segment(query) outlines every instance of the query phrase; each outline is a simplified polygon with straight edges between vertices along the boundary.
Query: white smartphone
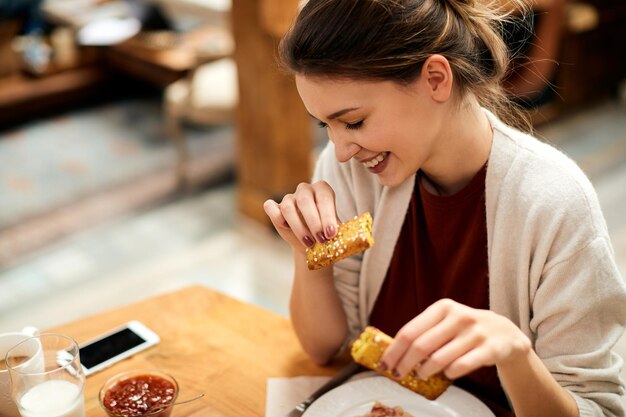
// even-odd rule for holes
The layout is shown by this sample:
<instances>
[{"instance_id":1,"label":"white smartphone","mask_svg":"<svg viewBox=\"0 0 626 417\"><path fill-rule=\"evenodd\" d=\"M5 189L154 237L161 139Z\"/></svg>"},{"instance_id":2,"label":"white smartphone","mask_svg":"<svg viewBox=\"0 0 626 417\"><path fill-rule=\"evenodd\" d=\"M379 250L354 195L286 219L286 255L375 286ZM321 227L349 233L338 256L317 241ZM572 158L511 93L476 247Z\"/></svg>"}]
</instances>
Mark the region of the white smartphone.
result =
<instances>
[{"instance_id":1,"label":"white smartphone","mask_svg":"<svg viewBox=\"0 0 626 417\"><path fill-rule=\"evenodd\" d=\"M123 325L99 336L79 346L80 361L87 376L106 368L122 360L159 343L160 339L157 334L142 323L138 321L131 321Z\"/></svg>"}]
</instances>

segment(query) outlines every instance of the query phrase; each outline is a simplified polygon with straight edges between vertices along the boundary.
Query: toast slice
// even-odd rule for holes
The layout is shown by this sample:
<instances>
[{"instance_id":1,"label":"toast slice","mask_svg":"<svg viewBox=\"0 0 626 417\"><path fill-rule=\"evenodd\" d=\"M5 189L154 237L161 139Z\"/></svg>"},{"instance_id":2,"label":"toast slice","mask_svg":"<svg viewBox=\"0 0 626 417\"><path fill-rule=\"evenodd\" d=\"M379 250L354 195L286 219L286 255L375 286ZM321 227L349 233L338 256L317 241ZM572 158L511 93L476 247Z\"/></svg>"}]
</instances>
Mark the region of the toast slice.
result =
<instances>
[{"instance_id":1,"label":"toast slice","mask_svg":"<svg viewBox=\"0 0 626 417\"><path fill-rule=\"evenodd\" d=\"M401 379L394 378L390 370L384 371L380 371L380 359L384 351L394 339L373 326L368 326L352 344L351 349L351 354L355 362L375 371L382 375L390 378L405 387L425 397L430 400L433 400L440 396L448 387L453 382L442 373L434 375L425 380L418 378L414 371L410 372L407 376Z\"/></svg>"},{"instance_id":2,"label":"toast slice","mask_svg":"<svg viewBox=\"0 0 626 417\"><path fill-rule=\"evenodd\" d=\"M372 218L370 214L366 212L338 226L337 235L326 243L321 243L317 242L311 247L306 249L307 261L307 265L308 269L313 270L320 269L352 255L359 253L369 248L375 243L372 234Z\"/></svg>"}]
</instances>

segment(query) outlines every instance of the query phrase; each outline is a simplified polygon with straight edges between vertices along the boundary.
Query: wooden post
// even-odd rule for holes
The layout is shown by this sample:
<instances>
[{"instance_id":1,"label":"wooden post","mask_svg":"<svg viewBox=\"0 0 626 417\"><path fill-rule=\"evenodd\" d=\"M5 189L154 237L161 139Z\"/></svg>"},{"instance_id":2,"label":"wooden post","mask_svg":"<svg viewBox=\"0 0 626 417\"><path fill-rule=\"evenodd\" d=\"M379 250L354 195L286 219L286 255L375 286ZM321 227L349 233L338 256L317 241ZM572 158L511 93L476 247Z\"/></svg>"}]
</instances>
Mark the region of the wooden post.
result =
<instances>
[{"instance_id":1,"label":"wooden post","mask_svg":"<svg viewBox=\"0 0 626 417\"><path fill-rule=\"evenodd\" d=\"M269 198L277 199L288 193L293 192L298 183L309 180L311 175L311 163L312 135L310 121L297 93L293 77L279 70L277 59L277 47L280 39L297 13L298 0L233 0L232 11L232 24L235 41L235 58L238 67L239 85L239 103L236 118L237 144L237 178L238 208L242 214L269 225L269 220L262 209L263 202Z\"/></svg>"}]
</instances>

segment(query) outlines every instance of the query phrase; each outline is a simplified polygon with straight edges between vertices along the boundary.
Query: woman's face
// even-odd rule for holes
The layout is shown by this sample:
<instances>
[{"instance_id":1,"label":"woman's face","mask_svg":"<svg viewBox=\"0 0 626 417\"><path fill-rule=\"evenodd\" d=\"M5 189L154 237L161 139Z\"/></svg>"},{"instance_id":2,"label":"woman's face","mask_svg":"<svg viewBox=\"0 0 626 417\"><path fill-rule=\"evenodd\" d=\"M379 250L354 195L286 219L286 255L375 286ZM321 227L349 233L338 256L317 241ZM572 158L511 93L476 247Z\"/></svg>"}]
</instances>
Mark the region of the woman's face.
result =
<instances>
[{"instance_id":1,"label":"woman's face","mask_svg":"<svg viewBox=\"0 0 626 417\"><path fill-rule=\"evenodd\" d=\"M443 119L442 112L430 97L424 84L419 79L405 86L389 81L361 81L333 79L296 75L296 83L299 93L308 112L326 128L330 140L334 143L337 161L345 162L353 158L364 165L373 175L377 175L381 184L391 186L400 184L426 164L436 151L435 147Z\"/></svg>"}]
</instances>

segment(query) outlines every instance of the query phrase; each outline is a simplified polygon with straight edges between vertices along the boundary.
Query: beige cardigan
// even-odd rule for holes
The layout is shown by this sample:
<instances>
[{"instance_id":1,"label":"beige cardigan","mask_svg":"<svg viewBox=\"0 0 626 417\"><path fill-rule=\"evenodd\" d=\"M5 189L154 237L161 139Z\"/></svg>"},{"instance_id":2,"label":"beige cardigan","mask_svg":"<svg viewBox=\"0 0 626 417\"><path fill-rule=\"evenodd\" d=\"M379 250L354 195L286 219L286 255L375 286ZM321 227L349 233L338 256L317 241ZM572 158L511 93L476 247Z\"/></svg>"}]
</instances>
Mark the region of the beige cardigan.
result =
<instances>
[{"instance_id":1,"label":"beige cardigan","mask_svg":"<svg viewBox=\"0 0 626 417\"><path fill-rule=\"evenodd\" d=\"M625 416L619 396L625 391L619 376L622 359L611 350L621 335L626 321L626 288L614 261L614 255L604 219L593 187L577 165L556 149L505 125L490 113L486 112L493 127L494 138L486 175L486 214L487 220L490 309L512 320L533 342L534 349L558 382L575 395L581 416ZM415 176L394 188L381 186L376 177L355 161L337 163L333 146L330 142L320 156L313 180L326 180L336 192L338 215L342 221L368 210L374 217L373 231L376 244L362 255L346 259L334 266L335 284L347 315L351 340L366 324L386 274L414 187Z\"/></svg>"}]
</instances>

